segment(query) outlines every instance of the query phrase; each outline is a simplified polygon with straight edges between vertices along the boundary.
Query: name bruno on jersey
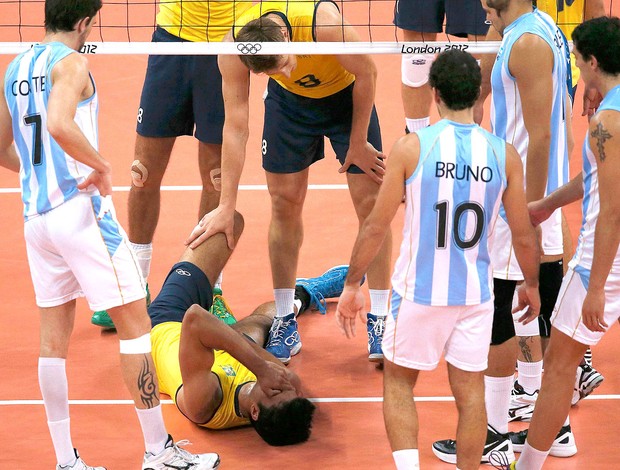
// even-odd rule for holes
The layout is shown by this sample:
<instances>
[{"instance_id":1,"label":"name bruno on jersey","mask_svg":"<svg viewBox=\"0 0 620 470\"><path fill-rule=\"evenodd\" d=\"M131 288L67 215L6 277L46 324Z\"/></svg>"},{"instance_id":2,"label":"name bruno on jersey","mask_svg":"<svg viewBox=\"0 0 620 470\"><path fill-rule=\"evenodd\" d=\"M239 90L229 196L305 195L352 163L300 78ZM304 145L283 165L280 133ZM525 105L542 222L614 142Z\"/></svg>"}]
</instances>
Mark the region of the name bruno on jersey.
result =
<instances>
[{"instance_id":1,"label":"name bruno on jersey","mask_svg":"<svg viewBox=\"0 0 620 470\"><path fill-rule=\"evenodd\" d=\"M482 167L478 166L473 167L466 164L457 164L450 162L436 162L435 177L440 178L471 181L469 180L489 182L493 179L493 172L491 168L486 166Z\"/></svg>"}]
</instances>

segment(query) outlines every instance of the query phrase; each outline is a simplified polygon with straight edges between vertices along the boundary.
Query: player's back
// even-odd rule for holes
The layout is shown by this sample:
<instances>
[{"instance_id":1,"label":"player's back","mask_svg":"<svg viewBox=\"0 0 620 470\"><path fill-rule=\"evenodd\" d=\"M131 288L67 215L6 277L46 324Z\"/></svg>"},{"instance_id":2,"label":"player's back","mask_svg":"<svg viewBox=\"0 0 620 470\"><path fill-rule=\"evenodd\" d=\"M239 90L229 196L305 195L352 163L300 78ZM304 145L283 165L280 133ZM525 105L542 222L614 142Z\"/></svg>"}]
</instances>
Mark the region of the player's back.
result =
<instances>
[{"instance_id":1,"label":"player's back","mask_svg":"<svg viewBox=\"0 0 620 470\"><path fill-rule=\"evenodd\" d=\"M394 290L403 297L416 303L435 306L480 304L492 299L492 277L489 256L493 231L506 182L505 161L505 142L476 125L461 124L442 119L439 123L417 132L420 143L420 155L417 167L405 183L406 203L402 245L392 280Z\"/></svg>"},{"instance_id":2,"label":"player's back","mask_svg":"<svg viewBox=\"0 0 620 470\"><path fill-rule=\"evenodd\" d=\"M506 28L496 62L493 68L491 80L492 85L491 124L493 133L515 146L526 167L529 136L524 124L521 99L515 78L510 72L508 65L513 46L523 34L533 34L543 39L551 48L554 58L552 74L553 88L553 98L551 114L551 135L549 169L546 195L568 182L568 155L566 134L565 115L571 107L567 100L567 80L570 58L566 40L549 15L537 10L521 16Z\"/></svg>"},{"instance_id":3,"label":"player's back","mask_svg":"<svg viewBox=\"0 0 620 470\"><path fill-rule=\"evenodd\" d=\"M58 42L34 46L14 59L9 66L5 78L5 95L13 123L13 132L16 149L21 161L20 177L25 220L46 212L69 200L78 193L77 185L93 170L69 156L52 137L47 130L47 108L52 86L51 76L54 65L76 51ZM74 120L80 128L93 147L97 148L97 96L96 91L90 98L79 103Z\"/></svg>"}]
</instances>

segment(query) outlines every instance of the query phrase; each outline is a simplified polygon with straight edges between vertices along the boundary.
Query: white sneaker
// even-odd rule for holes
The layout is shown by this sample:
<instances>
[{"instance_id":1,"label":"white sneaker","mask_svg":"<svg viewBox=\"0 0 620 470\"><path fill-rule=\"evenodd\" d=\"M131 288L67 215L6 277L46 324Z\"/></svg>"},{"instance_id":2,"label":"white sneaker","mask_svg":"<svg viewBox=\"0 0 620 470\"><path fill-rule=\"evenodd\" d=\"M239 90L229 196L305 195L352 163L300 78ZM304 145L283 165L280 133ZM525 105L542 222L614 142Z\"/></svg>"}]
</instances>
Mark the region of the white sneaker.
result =
<instances>
[{"instance_id":1,"label":"white sneaker","mask_svg":"<svg viewBox=\"0 0 620 470\"><path fill-rule=\"evenodd\" d=\"M77 449L74 449L75 455L77 460L71 465L57 465L55 470L106 470L105 467L96 467L88 466L79 456Z\"/></svg>"},{"instance_id":2,"label":"white sneaker","mask_svg":"<svg viewBox=\"0 0 620 470\"><path fill-rule=\"evenodd\" d=\"M192 470L213 470L217 469L220 463L219 455L215 453L197 454L193 454L179 447L180 446L190 444L188 440L179 441L176 445L172 438L169 434L168 440L163 451L156 455L146 452L141 470L164 470L169 469Z\"/></svg>"},{"instance_id":3,"label":"white sneaker","mask_svg":"<svg viewBox=\"0 0 620 470\"><path fill-rule=\"evenodd\" d=\"M587 365L579 365L577 369L573 395L571 402L572 406L576 405L580 400L588 396L598 387L599 387L604 380L604 376L592 367L586 364Z\"/></svg>"}]
</instances>

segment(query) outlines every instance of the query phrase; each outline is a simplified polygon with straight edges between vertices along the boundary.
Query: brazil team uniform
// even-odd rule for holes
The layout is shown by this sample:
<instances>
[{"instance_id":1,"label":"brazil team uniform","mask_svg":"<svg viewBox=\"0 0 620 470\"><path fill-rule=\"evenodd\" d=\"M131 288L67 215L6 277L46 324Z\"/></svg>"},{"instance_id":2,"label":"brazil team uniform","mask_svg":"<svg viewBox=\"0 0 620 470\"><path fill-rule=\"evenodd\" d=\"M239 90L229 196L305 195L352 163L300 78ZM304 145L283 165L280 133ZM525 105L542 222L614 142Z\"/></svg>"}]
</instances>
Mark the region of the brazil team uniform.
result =
<instances>
[{"instance_id":1,"label":"brazil team uniform","mask_svg":"<svg viewBox=\"0 0 620 470\"><path fill-rule=\"evenodd\" d=\"M490 258L494 230L506 184L505 161L506 142L478 126L459 124L445 119L436 124L416 132L420 141L420 155L417 167L405 183L406 198L403 240L392 278L393 293L392 314L388 316L383 342L383 351L386 359L399 365L422 370L434 369L444 350L447 361L464 370L477 371L486 369L493 317L493 279Z\"/></svg>"},{"instance_id":2,"label":"brazil team uniform","mask_svg":"<svg viewBox=\"0 0 620 470\"><path fill-rule=\"evenodd\" d=\"M182 379L179 360L179 350L182 321L186 311L192 304L197 304L208 310L212 303L212 289L206 275L194 263L182 262L173 266L166 279L161 291L148 309L152 324L151 338L153 359L158 377L160 390L172 397L175 402L178 391L182 386ZM256 376L227 352L216 349L214 363L210 370L218 379L222 392L222 402L212 417L205 423L196 423L210 429L223 429L250 424L248 418L242 417L239 410L238 395L240 388L248 382L256 382Z\"/></svg>"},{"instance_id":3,"label":"brazil team uniform","mask_svg":"<svg viewBox=\"0 0 620 470\"><path fill-rule=\"evenodd\" d=\"M479 0L396 0L395 9L394 24L402 29L424 33L442 33L445 17L445 30L446 34L462 37L470 35L486 35L489 26L485 23L486 15Z\"/></svg>"},{"instance_id":4,"label":"brazil team uniform","mask_svg":"<svg viewBox=\"0 0 620 470\"><path fill-rule=\"evenodd\" d=\"M265 103L265 112L262 149L264 170L274 173L293 173L301 171L324 157L324 136L328 137L340 162L344 163L349 144L353 106L352 92L355 79L338 61L335 55L297 55L297 66L289 78L282 75L270 75ZM235 36L244 25L253 20L271 14L277 14L286 24L292 42L315 42L314 28L316 9L321 2L293 0L287 2L265 1L252 7L240 17L233 31ZM382 149L379 125L376 111L373 105L368 133L368 141L378 150ZM348 170L352 173L363 173L358 167L352 165Z\"/></svg>"},{"instance_id":5,"label":"brazil team uniform","mask_svg":"<svg viewBox=\"0 0 620 470\"><path fill-rule=\"evenodd\" d=\"M221 77L217 63L217 56L211 55L188 56L184 55L169 55L163 56L151 55L148 60L148 65L137 118L137 133L145 137L175 137L195 133L196 138L204 143L221 144L224 118ZM236 18L252 5L249 0L231 1L161 1L157 18L157 27L152 37L152 42L220 42L232 27Z\"/></svg>"},{"instance_id":6,"label":"brazil team uniform","mask_svg":"<svg viewBox=\"0 0 620 470\"><path fill-rule=\"evenodd\" d=\"M591 331L582 322L582 306L587 292L594 253L595 230L600 210L600 201L598 189L598 167L596 159L590 147L590 142L587 135L583 147L583 168L582 172L584 193L582 204L583 219L576 252L569 264L569 269L564 278L552 320L553 326L580 343L594 346L602 337L604 333ZM604 289L605 297L604 320L610 327L620 316L620 247L616 252ZM598 112L608 110L620 115L620 86L617 86L608 92L598 109Z\"/></svg>"},{"instance_id":7,"label":"brazil team uniform","mask_svg":"<svg viewBox=\"0 0 620 470\"><path fill-rule=\"evenodd\" d=\"M64 151L47 130L47 108L52 86L52 71L58 63L76 51L59 42L36 45L15 58L8 67L5 78L4 94L12 118L15 146L21 163L20 180L24 210L26 247L38 307L58 306L85 295L92 310L104 310L145 298L145 286L133 253L128 244L127 237L117 220L113 208L97 221L102 199L95 187L81 192L77 187L94 169L76 160ZM78 104L74 120L91 145L96 149L98 137L97 123L98 101L95 85L93 81L94 94Z\"/></svg>"}]
</instances>

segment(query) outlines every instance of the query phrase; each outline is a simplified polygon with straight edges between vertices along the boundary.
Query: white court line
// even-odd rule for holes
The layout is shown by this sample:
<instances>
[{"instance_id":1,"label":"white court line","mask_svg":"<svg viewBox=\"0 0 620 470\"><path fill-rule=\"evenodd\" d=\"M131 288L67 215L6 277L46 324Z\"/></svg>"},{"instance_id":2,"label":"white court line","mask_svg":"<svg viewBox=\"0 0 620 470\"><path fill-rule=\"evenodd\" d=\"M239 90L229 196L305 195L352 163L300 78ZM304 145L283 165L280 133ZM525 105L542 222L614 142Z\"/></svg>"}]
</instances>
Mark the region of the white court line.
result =
<instances>
[{"instance_id":1,"label":"white court line","mask_svg":"<svg viewBox=\"0 0 620 470\"><path fill-rule=\"evenodd\" d=\"M310 402L321 403L379 403L383 401L383 397L334 397L332 398L309 398ZM131 400L69 400L69 405L132 405L135 403ZM43 400L0 400L0 406L36 406L43 405ZM439 396L435 397L414 397L415 402L453 402L454 398L450 396ZM592 395L585 398L585 400L620 400L620 395ZM161 400L161 404L173 404L172 400Z\"/></svg>"},{"instance_id":2,"label":"white court line","mask_svg":"<svg viewBox=\"0 0 620 470\"><path fill-rule=\"evenodd\" d=\"M309 190L345 190L349 188L346 184L310 184L308 187ZM161 191L202 191L202 186L197 185L193 186L179 186L162 186ZM239 185L239 190L244 191L267 191L267 185ZM20 188L0 188L0 194L5 194L20 193ZM130 186L114 186L112 190L120 192L127 192L130 190Z\"/></svg>"}]
</instances>

